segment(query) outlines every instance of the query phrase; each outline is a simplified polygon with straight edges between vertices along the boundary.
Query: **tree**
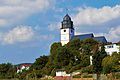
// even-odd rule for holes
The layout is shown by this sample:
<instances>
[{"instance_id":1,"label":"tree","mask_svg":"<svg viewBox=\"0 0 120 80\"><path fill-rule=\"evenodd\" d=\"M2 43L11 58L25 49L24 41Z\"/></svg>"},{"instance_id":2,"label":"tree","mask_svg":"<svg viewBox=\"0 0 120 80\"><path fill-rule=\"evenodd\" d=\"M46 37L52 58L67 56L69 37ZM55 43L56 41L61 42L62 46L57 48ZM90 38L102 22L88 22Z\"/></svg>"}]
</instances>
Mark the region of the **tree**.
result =
<instances>
[{"instance_id":1,"label":"tree","mask_svg":"<svg viewBox=\"0 0 120 80\"><path fill-rule=\"evenodd\" d=\"M71 57L70 53L66 47L61 47L58 51L57 56L56 54L55 62L56 66L61 68L68 65L70 62Z\"/></svg>"},{"instance_id":2,"label":"tree","mask_svg":"<svg viewBox=\"0 0 120 80\"><path fill-rule=\"evenodd\" d=\"M82 67L85 67L90 65L90 56L89 55L81 54L81 62L80 63Z\"/></svg>"},{"instance_id":3,"label":"tree","mask_svg":"<svg viewBox=\"0 0 120 80\"><path fill-rule=\"evenodd\" d=\"M80 50L82 54L91 55L92 55L93 52L91 52L95 49L93 48L99 43L97 41L91 38L90 38L83 40L82 43Z\"/></svg>"},{"instance_id":4,"label":"tree","mask_svg":"<svg viewBox=\"0 0 120 80\"><path fill-rule=\"evenodd\" d=\"M0 64L0 78L14 78L15 76L16 71L16 67L13 65L9 63L5 64L7 63L2 63L4 64Z\"/></svg>"},{"instance_id":5,"label":"tree","mask_svg":"<svg viewBox=\"0 0 120 80\"><path fill-rule=\"evenodd\" d=\"M120 41L116 44L120 45Z\"/></svg>"},{"instance_id":6,"label":"tree","mask_svg":"<svg viewBox=\"0 0 120 80\"><path fill-rule=\"evenodd\" d=\"M96 48L93 54L93 62L92 60L93 66L93 72L97 74L97 80L99 80L100 73L102 72L102 61L107 55L107 53L105 51L104 44L101 44L101 46L97 45L96 44Z\"/></svg>"},{"instance_id":7,"label":"tree","mask_svg":"<svg viewBox=\"0 0 120 80\"><path fill-rule=\"evenodd\" d=\"M56 42L51 45L49 58L47 63L43 69L42 72L43 70L46 75L50 75L52 70L55 69L56 65L55 60L56 56L58 53L58 49L62 47L61 43L60 42Z\"/></svg>"},{"instance_id":8,"label":"tree","mask_svg":"<svg viewBox=\"0 0 120 80\"><path fill-rule=\"evenodd\" d=\"M120 62L119 64L120 58L120 54L116 54L114 55L105 57L102 62L103 69L103 73L107 74L108 73L115 72L119 72L120 70Z\"/></svg>"},{"instance_id":9,"label":"tree","mask_svg":"<svg viewBox=\"0 0 120 80\"><path fill-rule=\"evenodd\" d=\"M107 55L107 53L105 51L104 44L100 45L102 46L95 47L97 48L95 53L93 55L93 65L94 73L100 74L102 70L102 61Z\"/></svg>"},{"instance_id":10,"label":"tree","mask_svg":"<svg viewBox=\"0 0 120 80\"><path fill-rule=\"evenodd\" d=\"M33 70L41 70L44 66L45 68L46 63L47 65L48 60L48 56L42 55L44 56L41 56L38 58L36 60L32 65L30 68L31 70L35 69Z\"/></svg>"},{"instance_id":11,"label":"tree","mask_svg":"<svg viewBox=\"0 0 120 80\"><path fill-rule=\"evenodd\" d=\"M80 64L80 57L81 59L79 48L80 50L81 44L81 42L79 38L74 38L66 45L65 45L67 48L70 54L71 56L72 54L71 61L72 66L76 66L76 65Z\"/></svg>"},{"instance_id":12,"label":"tree","mask_svg":"<svg viewBox=\"0 0 120 80\"><path fill-rule=\"evenodd\" d=\"M79 49L81 46L81 42L79 38L74 38L65 46L73 50L79 50Z\"/></svg>"},{"instance_id":13,"label":"tree","mask_svg":"<svg viewBox=\"0 0 120 80\"><path fill-rule=\"evenodd\" d=\"M48 63L49 56L48 56L42 55L44 56L41 56L38 58L36 60L32 65L30 68L30 72L24 73L20 74L22 75L23 74L24 78L25 77L29 75L31 75L31 77L38 78L39 78L45 75L44 70L45 65L46 67L47 61ZM24 75L25 75L26 76L24 76Z\"/></svg>"},{"instance_id":14,"label":"tree","mask_svg":"<svg viewBox=\"0 0 120 80\"><path fill-rule=\"evenodd\" d=\"M54 63L56 56L58 52L58 49L62 47L61 43L60 42L56 43L56 42L52 44L51 47L50 51L49 64L55 65L54 64Z\"/></svg>"}]
</instances>

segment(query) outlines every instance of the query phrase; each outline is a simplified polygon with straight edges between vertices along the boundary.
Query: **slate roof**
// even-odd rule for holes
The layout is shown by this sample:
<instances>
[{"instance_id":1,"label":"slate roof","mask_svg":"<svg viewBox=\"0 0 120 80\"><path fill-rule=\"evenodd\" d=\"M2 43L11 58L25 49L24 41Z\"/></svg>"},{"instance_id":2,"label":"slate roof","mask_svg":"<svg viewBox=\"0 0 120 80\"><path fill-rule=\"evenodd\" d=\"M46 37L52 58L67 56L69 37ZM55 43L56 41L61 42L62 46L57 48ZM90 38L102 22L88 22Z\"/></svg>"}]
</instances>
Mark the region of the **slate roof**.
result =
<instances>
[{"instance_id":1,"label":"slate roof","mask_svg":"<svg viewBox=\"0 0 120 80\"><path fill-rule=\"evenodd\" d=\"M95 39L95 40L100 42L103 43L107 43L107 41L105 37L103 36L100 36L92 38Z\"/></svg>"},{"instance_id":2,"label":"slate roof","mask_svg":"<svg viewBox=\"0 0 120 80\"><path fill-rule=\"evenodd\" d=\"M71 21L71 18L67 13L64 18L63 19L63 20L70 21Z\"/></svg>"},{"instance_id":3,"label":"slate roof","mask_svg":"<svg viewBox=\"0 0 120 80\"><path fill-rule=\"evenodd\" d=\"M93 38L95 36L91 33L89 34L85 34L79 35L75 35L74 38L80 38L78 39L83 40L89 38Z\"/></svg>"},{"instance_id":4,"label":"slate roof","mask_svg":"<svg viewBox=\"0 0 120 80\"><path fill-rule=\"evenodd\" d=\"M89 38L92 38L97 41L103 43L107 43L107 41L105 37L103 36L94 37L93 33L89 33L91 34L85 34L79 35L75 35L74 38L80 38L78 39L82 40Z\"/></svg>"},{"instance_id":5,"label":"slate roof","mask_svg":"<svg viewBox=\"0 0 120 80\"><path fill-rule=\"evenodd\" d=\"M74 29L73 26L73 21L71 21L71 19L69 15L67 13L63 19L62 24L61 30L62 29L64 29L69 28Z\"/></svg>"}]
</instances>

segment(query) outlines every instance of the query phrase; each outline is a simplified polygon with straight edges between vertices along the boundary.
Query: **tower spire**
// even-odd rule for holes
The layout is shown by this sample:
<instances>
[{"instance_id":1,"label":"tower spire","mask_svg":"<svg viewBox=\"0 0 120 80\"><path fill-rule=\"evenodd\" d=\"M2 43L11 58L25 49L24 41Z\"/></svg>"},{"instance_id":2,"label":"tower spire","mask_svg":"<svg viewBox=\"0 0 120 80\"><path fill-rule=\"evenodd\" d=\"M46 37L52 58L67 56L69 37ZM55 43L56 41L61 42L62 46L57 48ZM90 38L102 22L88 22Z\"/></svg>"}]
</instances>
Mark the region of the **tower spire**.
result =
<instances>
[{"instance_id":1,"label":"tower spire","mask_svg":"<svg viewBox=\"0 0 120 80\"><path fill-rule=\"evenodd\" d=\"M71 21L71 17L67 14L66 14L63 19L61 27L61 41L62 45L64 45L68 43L74 36L74 30L73 25L73 21Z\"/></svg>"},{"instance_id":2,"label":"tower spire","mask_svg":"<svg viewBox=\"0 0 120 80\"><path fill-rule=\"evenodd\" d=\"M73 21L71 21L71 17L67 14L66 14L63 19L62 23L62 27L60 28L70 28L74 29L73 26Z\"/></svg>"}]
</instances>

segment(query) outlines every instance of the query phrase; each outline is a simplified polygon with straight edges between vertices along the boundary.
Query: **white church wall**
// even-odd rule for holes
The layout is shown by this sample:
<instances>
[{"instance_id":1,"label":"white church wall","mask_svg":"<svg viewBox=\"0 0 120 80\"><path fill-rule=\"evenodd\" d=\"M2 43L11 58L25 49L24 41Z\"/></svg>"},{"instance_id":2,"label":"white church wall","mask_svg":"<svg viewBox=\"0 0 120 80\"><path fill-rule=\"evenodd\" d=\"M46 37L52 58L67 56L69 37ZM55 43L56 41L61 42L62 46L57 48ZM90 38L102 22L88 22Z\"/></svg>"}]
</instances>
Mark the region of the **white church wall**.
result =
<instances>
[{"instance_id":1,"label":"white church wall","mask_svg":"<svg viewBox=\"0 0 120 80\"><path fill-rule=\"evenodd\" d=\"M74 30L73 30L69 28L64 28L66 29L61 29L61 41L62 45L64 45L68 43L74 35Z\"/></svg>"}]
</instances>

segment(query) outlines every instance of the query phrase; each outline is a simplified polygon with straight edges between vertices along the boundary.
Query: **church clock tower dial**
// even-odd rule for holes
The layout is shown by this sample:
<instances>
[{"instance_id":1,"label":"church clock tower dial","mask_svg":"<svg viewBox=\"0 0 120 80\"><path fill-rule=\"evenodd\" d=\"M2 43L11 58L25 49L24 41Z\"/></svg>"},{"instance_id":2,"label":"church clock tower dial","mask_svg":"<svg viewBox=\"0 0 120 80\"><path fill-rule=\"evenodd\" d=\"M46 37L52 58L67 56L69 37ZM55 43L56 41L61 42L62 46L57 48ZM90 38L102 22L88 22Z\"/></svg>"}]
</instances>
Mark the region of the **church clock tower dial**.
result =
<instances>
[{"instance_id":1,"label":"church clock tower dial","mask_svg":"<svg viewBox=\"0 0 120 80\"><path fill-rule=\"evenodd\" d=\"M69 15L67 13L66 15L63 19L62 23L61 32L60 31L61 35L61 41L62 45L64 45L68 43L74 36L74 30L73 25L73 21L71 21L71 19Z\"/></svg>"}]
</instances>

